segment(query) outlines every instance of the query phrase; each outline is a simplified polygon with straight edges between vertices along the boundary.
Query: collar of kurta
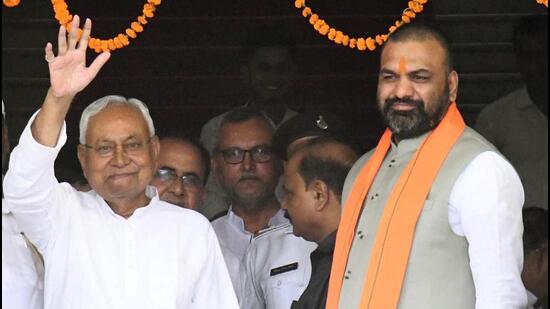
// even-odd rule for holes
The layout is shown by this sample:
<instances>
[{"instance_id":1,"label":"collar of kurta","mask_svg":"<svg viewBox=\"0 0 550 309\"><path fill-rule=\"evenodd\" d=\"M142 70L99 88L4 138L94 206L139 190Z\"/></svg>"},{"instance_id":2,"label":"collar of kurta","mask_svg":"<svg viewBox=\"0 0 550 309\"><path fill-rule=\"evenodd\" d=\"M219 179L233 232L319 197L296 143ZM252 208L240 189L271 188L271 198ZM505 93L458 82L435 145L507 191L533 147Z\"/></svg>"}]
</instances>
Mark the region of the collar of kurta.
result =
<instances>
[{"instance_id":1,"label":"collar of kurta","mask_svg":"<svg viewBox=\"0 0 550 309\"><path fill-rule=\"evenodd\" d=\"M238 228L241 232L250 234L252 234L245 229L244 220L233 211L232 204L228 210L227 217L228 223ZM283 210L280 210L269 220L268 225L265 229L272 227L277 226L284 224L289 223L288 219L285 218Z\"/></svg>"},{"instance_id":2,"label":"collar of kurta","mask_svg":"<svg viewBox=\"0 0 550 309\"><path fill-rule=\"evenodd\" d=\"M147 186L145 189L145 194L150 200L148 204L143 207L137 208L131 216L127 219L126 219L119 215L115 213L112 209L103 198L98 193L92 190L83 194L94 194L97 200L105 211L115 218L120 220L124 220L128 221L140 216L145 215L155 207L157 206L159 200L159 196L158 191L155 186Z\"/></svg>"}]
</instances>

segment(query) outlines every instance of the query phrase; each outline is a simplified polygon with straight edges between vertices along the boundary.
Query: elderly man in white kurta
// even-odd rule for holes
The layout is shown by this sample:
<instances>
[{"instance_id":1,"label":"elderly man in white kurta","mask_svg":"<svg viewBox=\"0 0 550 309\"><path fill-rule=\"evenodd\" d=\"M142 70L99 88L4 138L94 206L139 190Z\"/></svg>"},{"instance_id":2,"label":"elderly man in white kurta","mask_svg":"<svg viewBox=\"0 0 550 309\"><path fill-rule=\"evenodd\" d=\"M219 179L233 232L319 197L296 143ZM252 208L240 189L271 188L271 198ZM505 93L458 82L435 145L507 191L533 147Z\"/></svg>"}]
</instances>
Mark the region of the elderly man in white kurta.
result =
<instances>
[{"instance_id":1,"label":"elderly man in white kurta","mask_svg":"<svg viewBox=\"0 0 550 309\"><path fill-rule=\"evenodd\" d=\"M80 42L76 36L79 19L76 15L67 41L64 27L60 27L58 56L54 56L51 43L46 46L46 60L49 64L51 86L40 111L31 118L21 137L18 147L13 151L4 185L5 196L19 225L44 256L46 272L45 285L45 308L239 308L216 236L208 221L197 213L160 201L157 191L148 186L153 177L159 148L152 121L144 104L138 100L112 96L103 98L91 104L82 114L78 156L85 175L93 190L86 193L78 192L67 184L59 184L54 175L54 162L66 139L64 120L74 97L90 83L109 58L107 51L99 56L86 68L85 56L92 22L87 19Z\"/></svg>"}]
</instances>

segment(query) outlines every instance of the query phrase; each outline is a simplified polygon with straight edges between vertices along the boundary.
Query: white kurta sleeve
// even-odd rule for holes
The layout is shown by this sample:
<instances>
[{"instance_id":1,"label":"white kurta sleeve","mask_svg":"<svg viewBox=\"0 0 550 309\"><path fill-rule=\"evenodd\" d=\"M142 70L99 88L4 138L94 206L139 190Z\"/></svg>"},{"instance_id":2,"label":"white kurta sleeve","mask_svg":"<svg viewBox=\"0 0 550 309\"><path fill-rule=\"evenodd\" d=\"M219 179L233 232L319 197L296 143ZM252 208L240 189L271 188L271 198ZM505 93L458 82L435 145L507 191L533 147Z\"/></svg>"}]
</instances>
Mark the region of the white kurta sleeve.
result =
<instances>
[{"instance_id":1,"label":"white kurta sleeve","mask_svg":"<svg viewBox=\"0 0 550 309\"><path fill-rule=\"evenodd\" d=\"M217 238L213 229L209 226L207 240L207 250L203 264L194 291L192 309L216 308L239 309L238 303L230 278Z\"/></svg>"},{"instance_id":2,"label":"white kurta sleeve","mask_svg":"<svg viewBox=\"0 0 550 309\"><path fill-rule=\"evenodd\" d=\"M43 254L51 239L57 224L60 224L57 220L60 213L58 209L62 207L58 203L63 200L64 191L68 189L57 183L54 172L54 162L60 150L66 141L66 128L63 124L57 144L54 148L43 146L36 141L32 135L30 127L38 112L33 115L22 133L18 146L11 152L9 167L3 185L5 198L20 228Z\"/></svg>"},{"instance_id":3,"label":"white kurta sleeve","mask_svg":"<svg viewBox=\"0 0 550 309\"><path fill-rule=\"evenodd\" d=\"M513 167L502 157L494 152L484 152L475 158L462 173L455 184L451 193L449 209L449 219L454 232L467 238L469 245L470 266L472 271L476 292L476 309L517 309L524 308L527 304L527 295L521 279L521 273L523 265L523 250L522 235L523 231L522 214L522 208L524 200L524 194L521 182Z\"/></svg>"}]
</instances>

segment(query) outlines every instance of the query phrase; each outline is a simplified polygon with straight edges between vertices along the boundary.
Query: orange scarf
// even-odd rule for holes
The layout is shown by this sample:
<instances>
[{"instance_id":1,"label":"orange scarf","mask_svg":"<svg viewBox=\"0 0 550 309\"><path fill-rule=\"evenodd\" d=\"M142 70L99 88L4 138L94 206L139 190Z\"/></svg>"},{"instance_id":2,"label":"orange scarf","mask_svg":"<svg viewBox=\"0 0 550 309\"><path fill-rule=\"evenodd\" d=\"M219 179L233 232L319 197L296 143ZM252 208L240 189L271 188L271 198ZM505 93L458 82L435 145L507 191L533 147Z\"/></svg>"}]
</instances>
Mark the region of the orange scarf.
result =
<instances>
[{"instance_id":1,"label":"orange scarf","mask_svg":"<svg viewBox=\"0 0 550 309\"><path fill-rule=\"evenodd\" d=\"M397 308L412 246L417 222L433 182L452 147L465 129L465 124L454 102L453 102L442 120L418 149L396 183L386 204L378 227L364 284L359 309L388 309ZM337 309L339 303L344 274L355 233L356 226L367 194L391 145L391 133L388 128L383 135L373 155L357 177L349 196L339 225L328 291L327 309Z\"/></svg>"}]
</instances>

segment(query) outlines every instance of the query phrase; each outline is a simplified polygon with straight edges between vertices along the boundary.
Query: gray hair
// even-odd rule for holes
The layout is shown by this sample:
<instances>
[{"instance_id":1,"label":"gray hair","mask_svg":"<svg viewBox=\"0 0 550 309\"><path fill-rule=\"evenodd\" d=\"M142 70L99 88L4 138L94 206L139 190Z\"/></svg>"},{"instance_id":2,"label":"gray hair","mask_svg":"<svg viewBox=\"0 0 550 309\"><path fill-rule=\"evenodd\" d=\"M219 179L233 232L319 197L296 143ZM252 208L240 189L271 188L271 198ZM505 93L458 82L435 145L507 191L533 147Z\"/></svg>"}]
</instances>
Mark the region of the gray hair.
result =
<instances>
[{"instance_id":1,"label":"gray hair","mask_svg":"<svg viewBox=\"0 0 550 309\"><path fill-rule=\"evenodd\" d=\"M127 104L136 107L142 114L148 126L149 132L151 137L155 135L155 130L152 118L151 118L148 107L141 101L137 99L133 98L128 99L122 96L116 95L110 95L101 98L95 101L86 107L82 114L80 121L79 127L80 131L79 142L81 144L86 144L86 135L90 118L97 114L105 108L110 104L122 105Z\"/></svg>"}]
</instances>

